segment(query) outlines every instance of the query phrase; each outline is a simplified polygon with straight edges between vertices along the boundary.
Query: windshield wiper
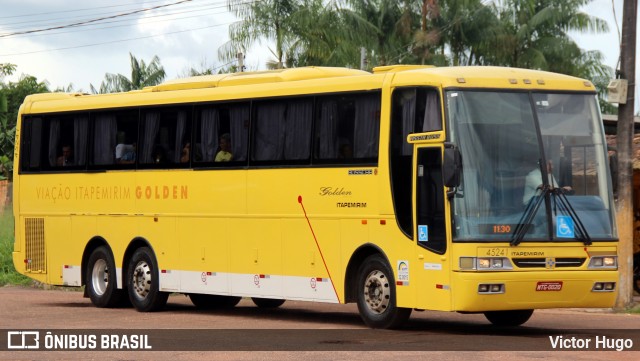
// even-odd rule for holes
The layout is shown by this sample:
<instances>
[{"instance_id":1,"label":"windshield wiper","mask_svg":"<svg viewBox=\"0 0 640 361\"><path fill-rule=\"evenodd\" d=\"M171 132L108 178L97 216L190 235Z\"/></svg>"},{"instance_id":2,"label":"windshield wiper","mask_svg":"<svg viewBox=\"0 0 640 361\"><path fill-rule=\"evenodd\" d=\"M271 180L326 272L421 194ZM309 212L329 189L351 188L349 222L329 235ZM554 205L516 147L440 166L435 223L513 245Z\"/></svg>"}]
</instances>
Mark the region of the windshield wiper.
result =
<instances>
[{"instance_id":1,"label":"windshield wiper","mask_svg":"<svg viewBox=\"0 0 640 361\"><path fill-rule=\"evenodd\" d=\"M518 223L510 241L510 245L515 246L521 243L525 235L528 231L534 218L545 199L547 194L551 193L551 189L549 185L543 185L537 188L541 191L540 195L535 195L531 198L526 207L521 218Z\"/></svg>"},{"instance_id":2,"label":"windshield wiper","mask_svg":"<svg viewBox=\"0 0 640 361\"><path fill-rule=\"evenodd\" d=\"M575 238L581 241L586 245L591 245L592 241L585 227L564 193L562 188L552 188L548 185L543 185L537 189L541 191L539 195L534 195L529 202L514 232L510 241L510 245L515 246L521 243L541 205L549 193L555 198L554 206L558 208L561 213L569 215L573 221L575 226ZM553 212L557 214L557 209Z\"/></svg>"},{"instance_id":3,"label":"windshield wiper","mask_svg":"<svg viewBox=\"0 0 640 361\"><path fill-rule=\"evenodd\" d=\"M575 238L581 241L586 245L591 245L592 243L591 239L586 229L578 216L576 211L572 206L564 193L562 188L555 188L550 191L553 196L555 196L555 207L559 208L560 212L569 215L573 221L575 226Z\"/></svg>"}]
</instances>

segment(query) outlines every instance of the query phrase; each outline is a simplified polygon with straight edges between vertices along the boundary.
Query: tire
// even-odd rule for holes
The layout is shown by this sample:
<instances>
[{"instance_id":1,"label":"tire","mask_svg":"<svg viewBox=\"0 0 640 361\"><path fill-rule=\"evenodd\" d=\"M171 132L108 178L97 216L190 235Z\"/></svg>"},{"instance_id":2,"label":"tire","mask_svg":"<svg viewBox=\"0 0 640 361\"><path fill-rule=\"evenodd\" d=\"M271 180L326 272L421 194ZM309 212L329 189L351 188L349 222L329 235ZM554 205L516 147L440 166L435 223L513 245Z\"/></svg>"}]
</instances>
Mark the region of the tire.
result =
<instances>
[{"instance_id":1,"label":"tire","mask_svg":"<svg viewBox=\"0 0 640 361\"><path fill-rule=\"evenodd\" d=\"M639 295L640 293L640 253L636 253L638 254L634 255L633 262L633 288Z\"/></svg>"},{"instance_id":2,"label":"tire","mask_svg":"<svg viewBox=\"0 0 640 361\"><path fill-rule=\"evenodd\" d=\"M485 317L495 326L510 327L520 326L529 320L535 310L529 309L531 310L521 310L499 311L489 311L484 313Z\"/></svg>"},{"instance_id":3,"label":"tire","mask_svg":"<svg viewBox=\"0 0 640 361\"><path fill-rule=\"evenodd\" d=\"M110 251L106 246L100 246L93 251L88 260L85 272L85 284L88 296L95 307L106 308L110 308L120 306L125 298L125 290L117 289L116 280L115 263Z\"/></svg>"},{"instance_id":4,"label":"tire","mask_svg":"<svg viewBox=\"0 0 640 361\"><path fill-rule=\"evenodd\" d=\"M201 309L229 309L235 307L240 301L242 297L228 296L215 295L199 294L189 294L190 299L196 308Z\"/></svg>"},{"instance_id":5,"label":"tire","mask_svg":"<svg viewBox=\"0 0 640 361\"><path fill-rule=\"evenodd\" d=\"M169 293L159 291L159 273L156 259L150 248L146 247L141 247L135 251L129 263L127 274L127 286L130 300L133 306L140 312L151 312L161 310L166 304Z\"/></svg>"},{"instance_id":6,"label":"tire","mask_svg":"<svg viewBox=\"0 0 640 361\"><path fill-rule=\"evenodd\" d=\"M276 308L280 306L285 303L285 299L279 299L259 298L252 298L253 303L260 308Z\"/></svg>"},{"instance_id":7,"label":"tire","mask_svg":"<svg viewBox=\"0 0 640 361\"><path fill-rule=\"evenodd\" d=\"M395 283L392 270L385 259L380 255L376 254L368 257L359 268L357 279L357 304L360 315L366 325L372 328L376 328L389 329L398 328L407 321L411 313L412 309L408 308L401 308L396 306L396 300Z\"/></svg>"}]
</instances>

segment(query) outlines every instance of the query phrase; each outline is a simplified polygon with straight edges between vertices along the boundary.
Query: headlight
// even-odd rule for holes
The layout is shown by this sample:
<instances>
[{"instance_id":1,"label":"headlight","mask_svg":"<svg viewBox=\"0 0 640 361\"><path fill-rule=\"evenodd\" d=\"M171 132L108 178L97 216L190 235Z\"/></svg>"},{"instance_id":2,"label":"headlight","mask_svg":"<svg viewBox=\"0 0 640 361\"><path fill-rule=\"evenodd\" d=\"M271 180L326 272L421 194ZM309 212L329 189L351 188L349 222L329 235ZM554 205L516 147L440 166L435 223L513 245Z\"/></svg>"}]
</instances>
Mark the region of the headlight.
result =
<instances>
[{"instance_id":1,"label":"headlight","mask_svg":"<svg viewBox=\"0 0 640 361\"><path fill-rule=\"evenodd\" d=\"M617 269L617 256L593 256L590 260L588 267L590 269Z\"/></svg>"},{"instance_id":2,"label":"headlight","mask_svg":"<svg viewBox=\"0 0 640 361\"><path fill-rule=\"evenodd\" d=\"M460 257L459 261L460 269L463 270L479 270L483 271L500 270L512 270L513 267L509 259L504 257L484 257L480 258L472 257Z\"/></svg>"}]
</instances>

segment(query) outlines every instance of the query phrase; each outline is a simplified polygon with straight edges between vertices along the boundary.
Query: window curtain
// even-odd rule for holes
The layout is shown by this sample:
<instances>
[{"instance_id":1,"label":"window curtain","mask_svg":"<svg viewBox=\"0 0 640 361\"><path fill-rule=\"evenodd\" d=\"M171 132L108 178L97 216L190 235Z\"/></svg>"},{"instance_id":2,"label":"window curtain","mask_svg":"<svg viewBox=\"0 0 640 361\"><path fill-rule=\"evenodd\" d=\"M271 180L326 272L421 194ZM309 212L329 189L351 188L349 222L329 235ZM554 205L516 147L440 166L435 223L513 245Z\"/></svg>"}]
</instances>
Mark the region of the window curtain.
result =
<instances>
[{"instance_id":1,"label":"window curtain","mask_svg":"<svg viewBox=\"0 0 640 361\"><path fill-rule=\"evenodd\" d=\"M477 141L467 141L473 139L483 139L479 125L471 122L474 120L464 92L460 92L456 96L449 99L449 110L452 124L454 125L455 141L459 143L463 168L461 185L460 189L465 196L456 202L456 212L459 214L474 215L478 217L484 217L489 214L491 206L490 194L483 187L484 175L487 168L486 159L489 159L486 153L486 148L484 143ZM458 225L460 234L467 234L472 231L468 223L462 222L464 224Z\"/></svg>"},{"instance_id":2,"label":"window curtain","mask_svg":"<svg viewBox=\"0 0 640 361\"><path fill-rule=\"evenodd\" d=\"M57 152L59 147L60 133L60 120L56 119L52 119L49 123L49 146L48 155L49 165L53 167L57 166L57 157L58 159Z\"/></svg>"},{"instance_id":3,"label":"window curtain","mask_svg":"<svg viewBox=\"0 0 640 361\"><path fill-rule=\"evenodd\" d=\"M242 161L246 160L248 144L248 134L249 114L250 108L246 105L239 106L232 106L229 108L230 124L230 131L232 151L234 161Z\"/></svg>"},{"instance_id":4,"label":"window curtain","mask_svg":"<svg viewBox=\"0 0 640 361\"><path fill-rule=\"evenodd\" d=\"M139 154L141 163L154 163L153 156L154 144L158 133L160 121L160 112L150 112L145 114L145 119L143 133L143 143L141 149L140 156Z\"/></svg>"},{"instance_id":5,"label":"window curtain","mask_svg":"<svg viewBox=\"0 0 640 361\"><path fill-rule=\"evenodd\" d=\"M31 145L29 153L29 163L30 167L35 168L40 167L41 156L42 138L42 126L43 122L42 118L34 118L30 120L31 128Z\"/></svg>"},{"instance_id":6,"label":"window curtain","mask_svg":"<svg viewBox=\"0 0 640 361\"><path fill-rule=\"evenodd\" d=\"M379 130L380 106L379 97L369 96L356 99L355 110L354 148L354 156L357 158L370 158L377 157L379 136Z\"/></svg>"},{"instance_id":7,"label":"window curtain","mask_svg":"<svg viewBox=\"0 0 640 361\"><path fill-rule=\"evenodd\" d=\"M310 151L310 139L312 122L313 102L309 100L294 102L288 104L285 127L284 152L284 158L290 160L295 160L308 159Z\"/></svg>"},{"instance_id":8,"label":"window curtain","mask_svg":"<svg viewBox=\"0 0 640 361\"><path fill-rule=\"evenodd\" d=\"M115 115L98 115L96 118L94 133L94 164L99 165L106 165L114 163L117 128L117 123Z\"/></svg>"},{"instance_id":9,"label":"window curtain","mask_svg":"<svg viewBox=\"0 0 640 361\"><path fill-rule=\"evenodd\" d=\"M217 109L212 108L202 110L201 117L200 144L202 155L201 161L210 162L214 161L217 149L218 139L218 133L219 113Z\"/></svg>"},{"instance_id":10,"label":"window curtain","mask_svg":"<svg viewBox=\"0 0 640 361\"><path fill-rule=\"evenodd\" d=\"M185 131L187 114L183 111L179 111L177 115L175 142L174 150L173 163L179 163L181 158L182 150L188 141L184 139L184 135Z\"/></svg>"},{"instance_id":11,"label":"window curtain","mask_svg":"<svg viewBox=\"0 0 640 361\"><path fill-rule=\"evenodd\" d=\"M277 160L282 159L284 149L285 129L285 117L286 105L282 103L267 103L259 106L257 113L257 118L255 130L255 145L253 152L253 159L259 161Z\"/></svg>"},{"instance_id":12,"label":"window curtain","mask_svg":"<svg viewBox=\"0 0 640 361\"><path fill-rule=\"evenodd\" d=\"M425 110L423 126L422 132L442 130L442 122L440 114L440 106L438 93L435 91L427 91L425 104L426 102Z\"/></svg>"},{"instance_id":13,"label":"window curtain","mask_svg":"<svg viewBox=\"0 0 640 361\"><path fill-rule=\"evenodd\" d=\"M408 143L406 140L408 135L415 132L416 97L417 97L415 88L411 90L404 92L402 102L402 155L413 155L413 144Z\"/></svg>"},{"instance_id":14,"label":"window curtain","mask_svg":"<svg viewBox=\"0 0 640 361\"><path fill-rule=\"evenodd\" d=\"M320 120L317 132L318 132L319 136L318 157L321 159L333 159L338 158L337 126L338 116L338 111L337 102L334 100L326 100L321 102L320 109Z\"/></svg>"},{"instance_id":15,"label":"window curtain","mask_svg":"<svg viewBox=\"0 0 640 361\"><path fill-rule=\"evenodd\" d=\"M79 165L82 166L86 164L87 154L88 127L88 116L82 116L74 118L74 144L73 148L75 165Z\"/></svg>"}]
</instances>

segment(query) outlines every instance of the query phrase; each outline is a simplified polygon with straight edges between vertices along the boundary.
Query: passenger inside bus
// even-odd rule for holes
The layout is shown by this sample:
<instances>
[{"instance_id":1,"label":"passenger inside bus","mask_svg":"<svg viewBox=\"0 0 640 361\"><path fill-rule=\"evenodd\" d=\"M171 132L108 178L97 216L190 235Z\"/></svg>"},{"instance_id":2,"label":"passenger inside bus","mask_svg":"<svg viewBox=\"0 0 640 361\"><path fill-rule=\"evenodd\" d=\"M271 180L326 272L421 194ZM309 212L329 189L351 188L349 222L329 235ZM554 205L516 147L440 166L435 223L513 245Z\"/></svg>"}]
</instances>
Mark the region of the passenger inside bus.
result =
<instances>
[{"instance_id":1,"label":"passenger inside bus","mask_svg":"<svg viewBox=\"0 0 640 361\"><path fill-rule=\"evenodd\" d=\"M182 150L180 160L181 163L187 163L189 162L190 152L190 142L186 142L183 147Z\"/></svg>"},{"instance_id":2,"label":"passenger inside bus","mask_svg":"<svg viewBox=\"0 0 640 361\"><path fill-rule=\"evenodd\" d=\"M537 190L542 188L542 177L541 172L539 167L537 167L527 174L525 181L524 192L522 202L523 200L523 205L527 205L531 199L536 193ZM562 188L563 191L568 192L572 192L572 187L566 186L561 187L557 181L553 174L553 164L550 159L547 163L547 171L549 179L549 185L553 188Z\"/></svg>"},{"instance_id":3,"label":"passenger inside bus","mask_svg":"<svg viewBox=\"0 0 640 361\"><path fill-rule=\"evenodd\" d=\"M229 133L225 133L220 136L219 143L219 147L220 151L216 155L215 162L219 162L230 161L234 158L231 152L231 138Z\"/></svg>"},{"instance_id":4,"label":"passenger inside bus","mask_svg":"<svg viewBox=\"0 0 640 361\"><path fill-rule=\"evenodd\" d=\"M74 165L73 156L73 151L71 146L67 144L66 144L62 146L62 154L57 160L57 166L69 166Z\"/></svg>"}]
</instances>

